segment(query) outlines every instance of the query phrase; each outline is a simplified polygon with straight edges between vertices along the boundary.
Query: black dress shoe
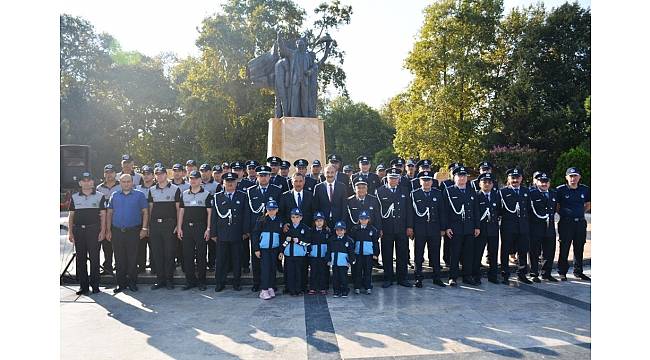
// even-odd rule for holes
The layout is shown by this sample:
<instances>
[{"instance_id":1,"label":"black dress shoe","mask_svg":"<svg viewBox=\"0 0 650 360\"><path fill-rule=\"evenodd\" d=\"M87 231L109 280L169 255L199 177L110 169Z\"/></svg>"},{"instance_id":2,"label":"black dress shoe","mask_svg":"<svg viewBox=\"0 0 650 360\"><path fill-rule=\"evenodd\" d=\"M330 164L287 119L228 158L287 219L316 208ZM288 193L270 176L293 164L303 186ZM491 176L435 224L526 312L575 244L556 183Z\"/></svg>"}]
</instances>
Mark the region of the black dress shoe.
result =
<instances>
[{"instance_id":1,"label":"black dress shoe","mask_svg":"<svg viewBox=\"0 0 650 360\"><path fill-rule=\"evenodd\" d=\"M561 274L560 276L560 280L562 281L566 281L568 280L566 276L566 274Z\"/></svg>"},{"instance_id":2,"label":"black dress shoe","mask_svg":"<svg viewBox=\"0 0 650 360\"><path fill-rule=\"evenodd\" d=\"M582 273L578 274L575 274L573 275L581 279L582 280L587 281L591 281L590 277L589 277L586 275Z\"/></svg>"},{"instance_id":3,"label":"black dress shoe","mask_svg":"<svg viewBox=\"0 0 650 360\"><path fill-rule=\"evenodd\" d=\"M533 276L532 279L532 281L536 283L540 283L541 281L538 276Z\"/></svg>"},{"instance_id":4,"label":"black dress shoe","mask_svg":"<svg viewBox=\"0 0 650 360\"><path fill-rule=\"evenodd\" d=\"M200 284L199 286L198 284L198 289L201 291L205 291L207 289L206 285L202 284Z\"/></svg>"},{"instance_id":5,"label":"black dress shoe","mask_svg":"<svg viewBox=\"0 0 650 360\"><path fill-rule=\"evenodd\" d=\"M474 278L473 280L475 285L477 286L482 284L481 280L479 279L481 278Z\"/></svg>"},{"instance_id":6,"label":"black dress shoe","mask_svg":"<svg viewBox=\"0 0 650 360\"><path fill-rule=\"evenodd\" d=\"M498 278L494 278L490 277L489 276L488 281L491 283L495 284L499 284L498 280L496 279Z\"/></svg>"},{"instance_id":7,"label":"black dress shoe","mask_svg":"<svg viewBox=\"0 0 650 360\"><path fill-rule=\"evenodd\" d=\"M92 287L92 293L95 294L100 292L100 291L98 287L94 287L93 289Z\"/></svg>"},{"instance_id":8,"label":"black dress shoe","mask_svg":"<svg viewBox=\"0 0 650 360\"><path fill-rule=\"evenodd\" d=\"M155 290L165 287L165 284L155 283L151 286L151 290Z\"/></svg>"},{"instance_id":9,"label":"black dress shoe","mask_svg":"<svg viewBox=\"0 0 650 360\"><path fill-rule=\"evenodd\" d=\"M388 281L386 281L382 284L382 288L387 288L391 286L392 286L392 282Z\"/></svg>"},{"instance_id":10,"label":"black dress shoe","mask_svg":"<svg viewBox=\"0 0 650 360\"><path fill-rule=\"evenodd\" d=\"M133 285L129 285L128 287L130 290L135 292L138 291L138 288L136 284L131 284Z\"/></svg>"},{"instance_id":11,"label":"black dress shoe","mask_svg":"<svg viewBox=\"0 0 650 360\"><path fill-rule=\"evenodd\" d=\"M445 287L447 286L443 281L438 278L434 279L433 280L433 284L441 287Z\"/></svg>"},{"instance_id":12,"label":"black dress shoe","mask_svg":"<svg viewBox=\"0 0 650 360\"><path fill-rule=\"evenodd\" d=\"M422 288L423 287L422 280L418 279L417 281L416 279L415 286L415 287L420 288Z\"/></svg>"},{"instance_id":13,"label":"black dress shoe","mask_svg":"<svg viewBox=\"0 0 650 360\"><path fill-rule=\"evenodd\" d=\"M183 292L184 291L186 291L191 289L197 286L194 284L187 284L182 287Z\"/></svg>"},{"instance_id":14,"label":"black dress shoe","mask_svg":"<svg viewBox=\"0 0 650 360\"><path fill-rule=\"evenodd\" d=\"M505 285L509 285L509 277L503 277L502 281L500 282Z\"/></svg>"},{"instance_id":15,"label":"black dress shoe","mask_svg":"<svg viewBox=\"0 0 650 360\"><path fill-rule=\"evenodd\" d=\"M116 287L113 291L114 294L116 294L124 291L126 289L123 287L117 286L119 287Z\"/></svg>"},{"instance_id":16,"label":"black dress shoe","mask_svg":"<svg viewBox=\"0 0 650 360\"><path fill-rule=\"evenodd\" d=\"M223 285L217 285L215 288L215 292L220 292L224 290L225 288L225 286Z\"/></svg>"},{"instance_id":17,"label":"black dress shoe","mask_svg":"<svg viewBox=\"0 0 650 360\"><path fill-rule=\"evenodd\" d=\"M448 285L452 287L457 287L458 285L456 280L454 279L450 279Z\"/></svg>"},{"instance_id":18,"label":"black dress shoe","mask_svg":"<svg viewBox=\"0 0 650 360\"><path fill-rule=\"evenodd\" d=\"M413 286L409 281L405 280L400 282L399 281L399 285L404 287L408 287L409 288Z\"/></svg>"},{"instance_id":19,"label":"black dress shoe","mask_svg":"<svg viewBox=\"0 0 650 360\"><path fill-rule=\"evenodd\" d=\"M251 289L252 292L256 292L259 291L259 286L254 285Z\"/></svg>"},{"instance_id":20,"label":"black dress shoe","mask_svg":"<svg viewBox=\"0 0 650 360\"><path fill-rule=\"evenodd\" d=\"M167 289L169 290L173 290L174 288L174 284L172 283L168 283L166 286Z\"/></svg>"},{"instance_id":21,"label":"black dress shoe","mask_svg":"<svg viewBox=\"0 0 650 360\"><path fill-rule=\"evenodd\" d=\"M78 290L75 294L78 295L88 295L89 291L88 289L82 289Z\"/></svg>"},{"instance_id":22,"label":"black dress shoe","mask_svg":"<svg viewBox=\"0 0 650 360\"><path fill-rule=\"evenodd\" d=\"M532 281L528 279L525 275L518 275L518 280L523 283L526 284L532 284Z\"/></svg>"},{"instance_id":23,"label":"black dress shoe","mask_svg":"<svg viewBox=\"0 0 650 360\"><path fill-rule=\"evenodd\" d=\"M239 285L233 285L233 290L236 291L241 291L241 286Z\"/></svg>"},{"instance_id":24,"label":"black dress shoe","mask_svg":"<svg viewBox=\"0 0 650 360\"><path fill-rule=\"evenodd\" d=\"M553 282L558 282L558 280L554 277L551 275L547 275L549 276L543 276L542 278L548 281Z\"/></svg>"}]
</instances>

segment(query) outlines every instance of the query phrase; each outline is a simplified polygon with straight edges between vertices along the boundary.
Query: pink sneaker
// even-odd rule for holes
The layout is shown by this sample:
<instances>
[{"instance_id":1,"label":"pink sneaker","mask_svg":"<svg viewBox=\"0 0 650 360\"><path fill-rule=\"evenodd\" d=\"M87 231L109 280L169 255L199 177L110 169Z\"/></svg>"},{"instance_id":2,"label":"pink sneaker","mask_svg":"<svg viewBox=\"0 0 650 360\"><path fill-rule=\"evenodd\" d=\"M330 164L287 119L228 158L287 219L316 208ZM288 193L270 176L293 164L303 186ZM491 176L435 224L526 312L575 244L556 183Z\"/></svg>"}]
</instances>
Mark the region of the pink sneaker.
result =
<instances>
[{"instance_id":1,"label":"pink sneaker","mask_svg":"<svg viewBox=\"0 0 650 360\"><path fill-rule=\"evenodd\" d=\"M271 297L267 290L262 290L259 295L260 299L266 300L271 299Z\"/></svg>"},{"instance_id":2,"label":"pink sneaker","mask_svg":"<svg viewBox=\"0 0 650 360\"><path fill-rule=\"evenodd\" d=\"M276 296L273 288L269 288L267 291L268 295L272 298L274 298Z\"/></svg>"}]
</instances>

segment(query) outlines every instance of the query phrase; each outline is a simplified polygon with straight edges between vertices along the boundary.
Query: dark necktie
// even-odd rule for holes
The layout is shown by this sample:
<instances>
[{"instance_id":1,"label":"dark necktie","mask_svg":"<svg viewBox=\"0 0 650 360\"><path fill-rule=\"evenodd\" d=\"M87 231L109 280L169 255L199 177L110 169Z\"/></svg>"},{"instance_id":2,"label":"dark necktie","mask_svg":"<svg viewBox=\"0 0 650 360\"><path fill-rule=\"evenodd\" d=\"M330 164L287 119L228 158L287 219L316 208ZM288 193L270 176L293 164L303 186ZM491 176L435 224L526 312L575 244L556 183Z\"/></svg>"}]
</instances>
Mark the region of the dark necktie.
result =
<instances>
[{"instance_id":1,"label":"dark necktie","mask_svg":"<svg viewBox=\"0 0 650 360\"><path fill-rule=\"evenodd\" d=\"M549 196L548 192L545 192L543 193L547 200L549 197Z\"/></svg>"},{"instance_id":2,"label":"dark necktie","mask_svg":"<svg viewBox=\"0 0 650 360\"><path fill-rule=\"evenodd\" d=\"M485 194L486 197L488 202L490 202L490 193Z\"/></svg>"},{"instance_id":3,"label":"dark necktie","mask_svg":"<svg viewBox=\"0 0 650 360\"><path fill-rule=\"evenodd\" d=\"M300 192L299 191L297 195L298 197L298 202L297 204L298 208L301 208L302 204L302 200Z\"/></svg>"},{"instance_id":4,"label":"dark necktie","mask_svg":"<svg viewBox=\"0 0 650 360\"><path fill-rule=\"evenodd\" d=\"M266 188L261 188L262 195L264 196L266 191Z\"/></svg>"},{"instance_id":5,"label":"dark necktie","mask_svg":"<svg viewBox=\"0 0 650 360\"><path fill-rule=\"evenodd\" d=\"M519 188L515 188L517 189L514 189L516 194L519 195Z\"/></svg>"},{"instance_id":6,"label":"dark necktie","mask_svg":"<svg viewBox=\"0 0 650 360\"><path fill-rule=\"evenodd\" d=\"M392 193L395 193L395 188L391 188Z\"/></svg>"}]
</instances>

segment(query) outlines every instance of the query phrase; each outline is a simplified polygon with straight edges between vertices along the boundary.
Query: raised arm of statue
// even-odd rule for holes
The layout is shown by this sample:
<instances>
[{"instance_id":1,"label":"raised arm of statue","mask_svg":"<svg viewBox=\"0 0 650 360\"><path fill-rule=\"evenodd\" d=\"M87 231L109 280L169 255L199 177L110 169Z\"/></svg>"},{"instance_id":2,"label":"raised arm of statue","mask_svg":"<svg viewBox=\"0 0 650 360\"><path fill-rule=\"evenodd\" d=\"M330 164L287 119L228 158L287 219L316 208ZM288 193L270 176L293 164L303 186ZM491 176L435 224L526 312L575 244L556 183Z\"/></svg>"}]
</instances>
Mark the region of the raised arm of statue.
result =
<instances>
[{"instance_id":1,"label":"raised arm of statue","mask_svg":"<svg viewBox=\"0 0 650 360\"><path fill-rule=\"evenodd\" d=\"M284 57L289 59L291 60L292 59L294 54L292 50L288 47L287 47L285 42L282 38L280 32L278 32L277 35L276 42L278 46L280 57Z\"/></svg>"}]
</instances>

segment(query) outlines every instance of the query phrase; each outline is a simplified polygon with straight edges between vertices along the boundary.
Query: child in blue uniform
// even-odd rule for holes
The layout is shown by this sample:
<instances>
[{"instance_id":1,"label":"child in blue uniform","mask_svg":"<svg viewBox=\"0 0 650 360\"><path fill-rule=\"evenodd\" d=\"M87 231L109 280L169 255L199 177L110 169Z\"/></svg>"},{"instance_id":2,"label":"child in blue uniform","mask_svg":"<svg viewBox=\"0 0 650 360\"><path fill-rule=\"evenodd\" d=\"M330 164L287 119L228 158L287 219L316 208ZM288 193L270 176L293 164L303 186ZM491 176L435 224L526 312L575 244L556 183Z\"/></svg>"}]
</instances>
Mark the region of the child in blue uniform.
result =
<instances>
[{"instance_id":1,"label":"child in blue uniform","mask_svg":"<svg viewBox=\"0 0 650 360\"><path fill-rule=\"evenodd\" d=\"M330 234L329 229L325 228L325 221L324 214L319 211L314 216L314 227L311 233L308 260L309 258L309 285L310 289L308 295L315 295L318 291L322 295L327 295L327 280L329 276L329 269L327 265L327 245Z\"/></svg>"},{"instance_id":2,"label":"child in blue uniform","mask_svg":"<svg viewBox=\"0 0 650 360\"><path fill-rule=\"evenodd\" d=\"M282 231L282 221L278 214L278 205L276 201L271 200L266 203L266 214L258 219L252 232L252 244L255 256L260 259L260 285L261 289L259 297L264 300L267 300L275 297L274 287L276 286L276 262Z\"/></svg>"},{"instance_id":3,"label":"child in blue uniform","mask_svg":"<svg viewBox=\"0 0 650 360\"><path fill-rule=\"evenodd\" d=\"M284 256L284 270L286 274L287 288L290 295L295 296L302 294L302 279L301 281L302 270L309 243L307 242L310 237L311 229L307 226L301 223L302 217L302 212L298 207L291 210L290 218L292 223L289 226L285 239L281 247L282 253L278 256L281 260Z\"/></svg>"},{"instance_id":4,"label":"child in blue uniform","mask_svg":"<svg viewBox=\"0 0 650 360\"><path fill-rule=\"evenodd\" d=\"M342 221L338 221L335 226L336 235L330 237L327 248L327 255L328 263L332 268L332 280L334 297L347 297L349 291L347 277L348 269L354 262L354 242L350 237L345 234L346 230L346 224Z\"/></svg>"},{"instance_id":5,"label":"child in blue uniform","mask_svg":"<svg viewBox=\"0 0 650 360\"><path fill-rule=\"evenodd\" d=\"M371 280L373 261L378 259L379 251L379 231L373 225L369 225L370 217L366 210L359 213L358 219L359 223L352 228L349 234L354 241L355 255L354 272L354 282L355 294L360 294L360 288L364 286L366 294L371 294L372 285Z\"/></svg>"}]
</instances>

